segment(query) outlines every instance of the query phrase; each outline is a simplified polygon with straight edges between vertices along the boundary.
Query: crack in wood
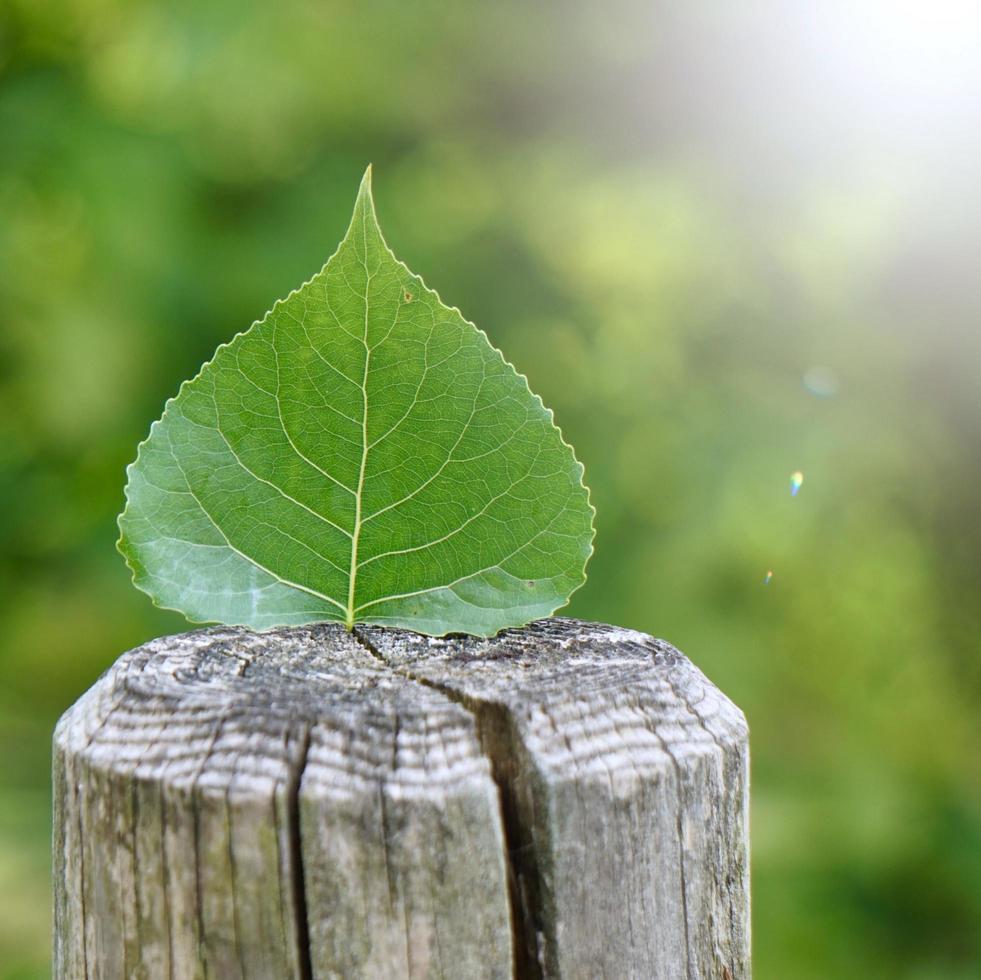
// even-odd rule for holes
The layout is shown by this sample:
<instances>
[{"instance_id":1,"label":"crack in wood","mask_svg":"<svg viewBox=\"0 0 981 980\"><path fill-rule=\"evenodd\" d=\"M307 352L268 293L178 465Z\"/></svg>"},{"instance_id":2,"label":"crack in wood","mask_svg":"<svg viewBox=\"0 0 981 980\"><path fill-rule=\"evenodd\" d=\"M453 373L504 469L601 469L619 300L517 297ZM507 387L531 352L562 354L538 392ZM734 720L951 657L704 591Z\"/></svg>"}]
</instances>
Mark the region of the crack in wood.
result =
<instances>
[{"instance_id":1,"label":"crack in wood","mask_svg":"<svg viewBox=\"0 0 981 980\"><path fill-rule=\"evenodd\" d=\"M436 691L462 707L473 717L479 745L490 766L492 779L497 787L505 851L504 856L508 879L509 911L511 926L513 980L542 980L543 976L538 938L541 932L537 916L540 874L529 830L521 819L514 786L516 757L519 740L506 707L501 704L470 699L453 689L390 663L375 647L358 627L351 633L368 653L394 673Z\"/></svg>"},{"instance_id":2,"label":"crack in wood","mask_svg":"<svg viewBox=\"0 0 981 980\"><path fill-rule=\"evenodd\" d=\"M304 725L301 730L298 760L291 768L291 779L287 789L288 834L290 854L290 878L294 913L297 956L298 980L312 980L313 976L309 930L309 917L307 905L299 796L304 771L308 760L311 737L311 725Z\"/></svg>"}]
</instances>

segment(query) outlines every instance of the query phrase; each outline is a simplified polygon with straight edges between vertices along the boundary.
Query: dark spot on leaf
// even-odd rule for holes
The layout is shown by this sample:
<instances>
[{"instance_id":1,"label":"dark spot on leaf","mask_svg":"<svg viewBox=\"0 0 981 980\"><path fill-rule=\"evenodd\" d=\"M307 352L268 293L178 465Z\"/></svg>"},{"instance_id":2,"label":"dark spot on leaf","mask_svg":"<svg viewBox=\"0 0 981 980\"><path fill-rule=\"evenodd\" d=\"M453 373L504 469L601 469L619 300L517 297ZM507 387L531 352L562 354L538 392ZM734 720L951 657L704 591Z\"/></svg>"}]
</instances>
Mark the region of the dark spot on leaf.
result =
<instances>
[{"instance_id":1,"label":"dark spot on leaf","mask_svg":"<svg viewBox=\"0 0 981 980\"><path fill-rule=\"evenodd\" d=\"M406 289L404 292L404 299L406 303L412 302L413 297L413 293Z\"/></svg>"},{"instance_id":2,"label":"dark spot on leaf","mask_svg":"<svg viewBox=\"0 0 981 980\"><path fill-rule=\"evenodd\" d=\"M527 587L530 588L534 587L535 583L533 580L528 580L526 583Z\"/></svg>"}]
</instances>

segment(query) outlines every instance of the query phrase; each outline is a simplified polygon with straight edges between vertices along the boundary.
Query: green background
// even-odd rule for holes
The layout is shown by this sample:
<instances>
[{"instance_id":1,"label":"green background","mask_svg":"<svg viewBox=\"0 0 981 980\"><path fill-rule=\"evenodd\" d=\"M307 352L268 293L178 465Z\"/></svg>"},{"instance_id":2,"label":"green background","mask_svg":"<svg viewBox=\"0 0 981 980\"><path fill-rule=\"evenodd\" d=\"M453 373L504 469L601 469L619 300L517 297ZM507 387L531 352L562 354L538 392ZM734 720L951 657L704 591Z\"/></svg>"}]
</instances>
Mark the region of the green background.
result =
<instances>
[{"instance_id":1,"label":"green background","mask_svg":"<svg viewBox=\"0 0 981 980\"><path fill-rule=\"evenodd\" d=\"M484 329L541 393L584 463L598 513L596 553L570 613L651 631L683 648L746 712L752 728L754 961L757 978L969 978L981 973L981 274L978 20L958 4L415 2L146 3L108 0L0 0L0 979L49 975L49 736L57 716L126 648L185 625L135 591L113 546L126 466L165 400L216 348L319 268L343 233L363 166L373 161L379 217L397 254ZM789 475L806 474L799 496L789 495Z\"/></svg>"}]
</instances>

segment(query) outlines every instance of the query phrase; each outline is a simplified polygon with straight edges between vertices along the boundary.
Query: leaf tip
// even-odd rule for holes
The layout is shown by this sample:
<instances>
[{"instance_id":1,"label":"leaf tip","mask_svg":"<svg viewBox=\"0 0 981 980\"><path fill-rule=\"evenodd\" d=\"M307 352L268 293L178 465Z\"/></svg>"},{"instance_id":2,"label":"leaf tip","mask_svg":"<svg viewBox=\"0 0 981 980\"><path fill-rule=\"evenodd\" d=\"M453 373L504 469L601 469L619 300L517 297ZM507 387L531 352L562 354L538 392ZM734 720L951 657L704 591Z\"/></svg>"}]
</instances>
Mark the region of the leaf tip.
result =
<instances>
[{"instance_id":1,"label":"leaf tip","mask_svg":"<svg viewBox=\"0 0 981 980\"><path fill-rule=\"evenodd\" d=\"M370 162L366 168L362 178L359 190L359 197L368 196L370 199L372 191L372 165Z\"/></svg>"}]
</instances>

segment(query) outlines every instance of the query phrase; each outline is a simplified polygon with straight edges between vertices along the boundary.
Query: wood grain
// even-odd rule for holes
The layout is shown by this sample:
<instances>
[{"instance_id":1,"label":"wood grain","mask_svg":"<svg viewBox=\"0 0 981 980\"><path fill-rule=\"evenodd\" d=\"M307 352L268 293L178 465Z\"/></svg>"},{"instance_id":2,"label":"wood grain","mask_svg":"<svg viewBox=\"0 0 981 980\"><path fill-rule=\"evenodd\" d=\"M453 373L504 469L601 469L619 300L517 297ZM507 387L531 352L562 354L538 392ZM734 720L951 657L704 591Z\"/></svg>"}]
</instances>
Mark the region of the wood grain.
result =
<instances>
[{"instance_id":1,"label":"wood grain","mask_svg":"<svg viewBox=\"0 0 981 980\"><path fill-rule=\"evenodd\" d=\"M554 618L486 640L464 637L433 639L402 631L320 625L258 632L222 627L159 639L126 654L64 715L55 733L55 976L67 978L262 978L657 978L749 978L747 729L741 712L674 648L639 632Z\"/></svg>"}]
</instances>

